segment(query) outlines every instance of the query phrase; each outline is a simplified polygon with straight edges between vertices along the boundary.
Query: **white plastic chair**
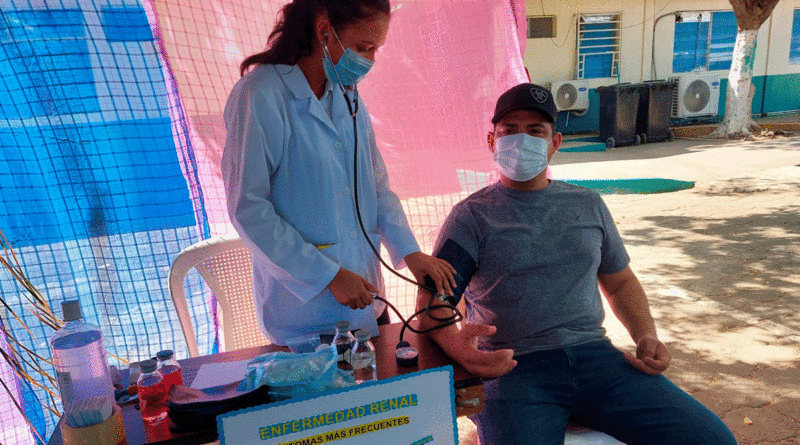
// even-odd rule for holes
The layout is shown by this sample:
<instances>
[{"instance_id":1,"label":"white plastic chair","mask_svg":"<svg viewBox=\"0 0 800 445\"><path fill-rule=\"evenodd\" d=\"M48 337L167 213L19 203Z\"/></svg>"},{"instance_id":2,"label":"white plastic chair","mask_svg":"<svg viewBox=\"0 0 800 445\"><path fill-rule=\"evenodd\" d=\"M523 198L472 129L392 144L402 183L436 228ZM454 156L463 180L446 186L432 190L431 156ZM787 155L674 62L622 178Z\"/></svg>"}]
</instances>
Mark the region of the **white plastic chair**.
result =
<instances>
[{"instance_id":1,"label":"white plastic chair","mask_svg":"<svg viewBox=\"0 0 800 445\"><path fill-rule=\"evenodd\" d=\"M565 438L565 445L623 445L625 444L603 433L570 422L567 428Z\"/></svg>"},{"instance_id":2,"label":"white plastic chair","mask_svg":"<svg viewBox=\"0 0 800 445\"><path fill-rule=\"evenodd\" d=\"M263 345L270 343L260 329L254 306L252 271L252 255L249 249L237 235L223 235L204 240L188 247L179 253L170 267L169 280L169 289L191 357L200 356L184 291L184 283L187 272L195 268L217 298L222 317L222 344L225 351Z\"/></svg>"}]
</instances>

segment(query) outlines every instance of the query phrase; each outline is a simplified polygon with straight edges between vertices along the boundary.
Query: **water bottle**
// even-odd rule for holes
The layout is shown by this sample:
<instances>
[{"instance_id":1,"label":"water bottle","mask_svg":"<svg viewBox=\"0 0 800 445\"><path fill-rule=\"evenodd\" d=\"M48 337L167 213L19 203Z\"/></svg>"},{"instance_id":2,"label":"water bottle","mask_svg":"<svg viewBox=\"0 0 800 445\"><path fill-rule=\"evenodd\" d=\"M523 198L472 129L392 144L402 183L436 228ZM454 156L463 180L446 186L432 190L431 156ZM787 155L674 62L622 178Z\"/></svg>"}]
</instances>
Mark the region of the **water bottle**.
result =
<instances>
[{"instance_id":1,"label":"water bottle","mask_svg":"<svg viewBox=\"0 0 800 445\"><path fill-rule=\"evenodd\" d=\"M143 420L149 422L155 422L164 419L167 415L167 407L168 391L161 374L157 369L157 361L151 359L140 362L141 372L137 383L140 402L141 414Z\"/></svg>"},{"instance_id":2,"label":"water bottle","mask_svg":"<svg viewBox=\"0 0 800 445\"><path fill-rule=\"evenodd\" d=\"M345 320L336 323L336 333L333 340L333 344L336 348L338 356L338 367L346 371L352 371L351 358L351 352L355 340L352 334L349 330L349 322Z\"/></svg>"},{"instance_id":3,"label":"water bottle","mask_svg":"<svg viewBox=\"0 0 800 445\"><path fill-rule=\"evenodd\" d=\"M178 362L174 359L174 352L171 350L164 350L158 352L156 355L158 362L157 370L161 373L168 393L174 385L183 385L182 372L181 367Z\"/></svg>"},{"instance_id":4,"label":"water bottle","mask_svg":"<svg viewBox=\"0 0 800 445\"><path fill-rule=\"evenodd\" d=\"M50 345L57 379L61 395L62 405L65 409L77 401L100 397L103 405L111 406L115 403L114 392L102 333L98 327L83 321L79 300L62 301L62 315L66 325L54 333L50 340Z\"/></svg>"},{"instance_id":5,"label":"water bottle","mask_svg":"<svg viewBox=\"0 0 800 445\"><path fill-rule=\"evenodd\" d=\"M365 330L358 330L355 336L356 341L351 354L351 362L353 369L354 377L357 384L367 381L372 381L377 379L376 366L376 351L370 340L369 333Z\"/></svg>"}]
</instances>

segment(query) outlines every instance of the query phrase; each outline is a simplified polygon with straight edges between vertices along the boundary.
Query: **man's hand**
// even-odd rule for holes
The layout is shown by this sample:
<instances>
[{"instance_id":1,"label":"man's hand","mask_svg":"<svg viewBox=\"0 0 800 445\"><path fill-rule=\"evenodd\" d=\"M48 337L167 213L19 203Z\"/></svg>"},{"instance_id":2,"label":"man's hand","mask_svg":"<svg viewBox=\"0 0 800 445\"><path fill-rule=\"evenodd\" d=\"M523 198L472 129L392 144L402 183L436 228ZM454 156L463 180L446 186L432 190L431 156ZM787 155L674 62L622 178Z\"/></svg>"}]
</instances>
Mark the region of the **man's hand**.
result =
<instances>
[{"instance_id":1,"label":"man's hand","mask_svg":"<svg viewBox=\"0 0 800 445\"><path fill-rule=\"evenodd\" d=\"M482 324L465 324L459 331L448 331L445 335L437 336L435 340L448 356L457 362L470 373L479 377L498 377L511 371L518 364L513 358L513 350L507 349L492 351L483 351L478 349L477 342L479 336L492 336L496 331L496 327Z\"/></svg>"},{"instance_id":2,"label":"man's hand","mask_svg":"<svg viewBox=\"0 0 800 445\"><path fill-rule=\"evenodd\" d=\"M650 311L646 295L632 268L628 266L621 271L611 274L598 274L600 287L607 299L614 313L626 328L637 345L635 358L631 353L625 353L625 358L632 366L649 375L658 375L668 368L671 358L664 344L657 339L655 324Z\"/></svg>"},{"instance_id":3,"label":"man's hand","mask_svg":"<svg viewBox=\"0 0 800 445\"><path fill-rule=\"evenodd\" d=\"M651 375L659 375L668 368L671 357L665 345L654 336L647 335L641 338L637 343L636 354L635 358L630 352L625 352L625 358L632 366L645 373Z\"/></svg>"},{"instance_id":4,"label":"man's hand","mask_svg":"<svg viewBox=\"0 0 800 445\"><path fill-rule=\"evenodd\" d=\"M452 289L456 287L456 283L454 278L455 270L447 261L428 255L418 251L408 255L403 259L416 279L418 283L424 283L424 279L425 275L429 275L435 283L438 292L443 295L452 295Z\"/></svg>"},{"instance_id":5,"label":"man's hand","mask_svg":"<svg viewBox=\"0 0 800 445\"><path fill-rule=\"evenodd\" d=\"M353 309L363 309L373 302L372 294L376 294L381 291L371 284L359 275L341 267L328 286L329 289L338 302Z\"/></svg>"}]
</instances>

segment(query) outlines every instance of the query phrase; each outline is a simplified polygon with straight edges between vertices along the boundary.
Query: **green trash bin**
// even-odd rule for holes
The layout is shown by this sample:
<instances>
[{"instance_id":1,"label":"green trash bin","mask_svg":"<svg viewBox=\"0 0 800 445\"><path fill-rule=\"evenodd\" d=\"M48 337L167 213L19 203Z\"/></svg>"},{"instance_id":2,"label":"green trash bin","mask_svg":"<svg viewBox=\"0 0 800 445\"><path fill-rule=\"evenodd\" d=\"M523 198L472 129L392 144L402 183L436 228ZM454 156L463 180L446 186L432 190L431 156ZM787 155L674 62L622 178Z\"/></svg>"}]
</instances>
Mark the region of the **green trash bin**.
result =
<instances>
[{"instance_id":1,"label":"green trash bin","mask_svg":"<svg viewBox=\"0 0 800 445\"><path fill-rule=\"evenodd\" d=\"M641 139L642 143L666 141L670 141L674 138L674 134L670 127L674 92L677 87L677 81L654 80L656 81L647 81L639 85L639 100L636 130Z\"/></svg>"},{"instance_id":2,"label":"green trash bin","mask_svg":"<svg viewBox=\"0 0 800 445\"><path fill-rule=\"evenodd\" d=\"M627 145L638 145L642 142L637 130L637 116L639 104L639 97L640 89L638 85L627 83L613 85L598 88L600 113L599 128L600 140L605 142L608 148Z\"/></svg>"}]
</instances>

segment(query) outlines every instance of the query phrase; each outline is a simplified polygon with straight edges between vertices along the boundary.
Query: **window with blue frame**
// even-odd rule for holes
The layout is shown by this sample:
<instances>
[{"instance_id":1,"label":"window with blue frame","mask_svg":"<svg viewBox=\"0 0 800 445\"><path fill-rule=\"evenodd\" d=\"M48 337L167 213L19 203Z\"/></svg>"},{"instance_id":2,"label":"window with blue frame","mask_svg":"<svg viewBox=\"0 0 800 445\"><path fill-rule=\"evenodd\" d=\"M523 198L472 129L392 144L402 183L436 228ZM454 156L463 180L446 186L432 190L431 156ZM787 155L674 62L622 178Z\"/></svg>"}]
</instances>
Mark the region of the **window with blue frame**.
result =
<instances>
[{"instance_id":1,"label":"window with blue frame","mask_svg":"<svg viewBox=\"0 0 800 445\"><path fill-rule=\"evenodd\" d=\"M716 70L723 70L730 69L733 50L737 34L737 22L733 11L706 11L704 12L677 12L676 17L674 36L673 67L672 71L676 73L695 71Z\"/></svg>"},{"instance_id":2,"label":"window with blue frame","mask_svg":"<svg viewBox=\"0 0 800 445\"><path fill-rule=\"evenodd\" d=\"M617 76L618 71L620 39L619 34L620 14L582 14L578 17L577 32L577 57L576 78L583 79L609 77Z\"/></svg>"},{"instance_id":3,"label":"window with blue frame","mask_svg":"<svg viewBox=\"0 0 800 445\"><path fill-rule=\"evenodd\" d=\"M790 46L789 62L793 64L800 64L800 9L795 9L794 12L792 34Z\"/></svg>"}]
</instances>

